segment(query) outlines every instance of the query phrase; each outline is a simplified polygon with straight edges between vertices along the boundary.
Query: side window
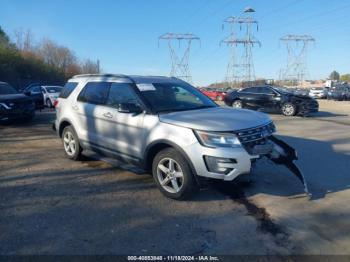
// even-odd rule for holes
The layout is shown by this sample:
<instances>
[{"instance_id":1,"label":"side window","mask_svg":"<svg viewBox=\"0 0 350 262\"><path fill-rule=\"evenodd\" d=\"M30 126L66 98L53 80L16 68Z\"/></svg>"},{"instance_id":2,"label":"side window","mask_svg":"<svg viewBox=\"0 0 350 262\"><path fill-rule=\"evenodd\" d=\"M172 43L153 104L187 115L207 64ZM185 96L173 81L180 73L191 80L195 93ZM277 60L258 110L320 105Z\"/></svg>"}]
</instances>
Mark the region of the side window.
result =
<instances>
[{"instance_id":1,"label":"side window","mask_svg":"<svg viewBox=\"0 0 350 262\"><path fill-rule=\"evenodd\" d=\"M106 82L88 82L85 86L81 92L78 97L78 101L87 103L100 105L105 103L107 98L110 83Z\"/></svg>"},{"instance_id":2,"label":"side window","mask_svg":"<svg viewBox=\"0 0 350 262\"><path fill-rule=\"evenodd\" d=\"M73 91L78 84L77 82L67 82L66 84L61 91L59 97L62 98L68 98L69 96Z\"/></svg>"},{"instance_id":3,"label":"side window","mask_svg":"<svg viewBox=\"0 0 350 262\"><path fill-rule=\"evenodd\" d=\"M172 88L175 95L175 100L179 102L186 103L190 103L198 105L202 105L202 101L196 96L187 90L181 87L174 86Z\"/></svg>"},{"instance_id":4,"label":"side window","mask_svg":"<svg viewBox=\"0 0 350 262\"><path fill-rule=\"evenodd\" d=\"M259 87L258 89L258 93L265 94L274 94L274 93L270 88L266 87Z\"/></svg>"},{"instance_id":5,"label":"side window","mask_svg":"<svg viewBox=\"0 0 350 262\"><path fill-rule=\"evenodd\" d=\"M31 88L31 92L36 93L41 93L41 87L39 86L35 86Z\"/></svg>"},{"instance_id":6,"label":"side window","mask_svg":"<svg viewBox=\"0 0 350 262\"><path fill-rule=\"evenodd\" d=\"M246 88L241 91L241 92L246 93L258 93L258 88L256 87L249 87L251 88Z\"/></svg>"},{"instance_id":7,"label":"side window","mask_svg":"<svg viewBox=\"0 0 350 262\"><path fill-rule=\"evenodd\" d=\"M110 87L110 89L107 100L106 105L117 108L119 104L128 103L139 104L139 101L137 96L134 91L129 84L123 83L112 83Z\"/></svg>"}]
</instances>

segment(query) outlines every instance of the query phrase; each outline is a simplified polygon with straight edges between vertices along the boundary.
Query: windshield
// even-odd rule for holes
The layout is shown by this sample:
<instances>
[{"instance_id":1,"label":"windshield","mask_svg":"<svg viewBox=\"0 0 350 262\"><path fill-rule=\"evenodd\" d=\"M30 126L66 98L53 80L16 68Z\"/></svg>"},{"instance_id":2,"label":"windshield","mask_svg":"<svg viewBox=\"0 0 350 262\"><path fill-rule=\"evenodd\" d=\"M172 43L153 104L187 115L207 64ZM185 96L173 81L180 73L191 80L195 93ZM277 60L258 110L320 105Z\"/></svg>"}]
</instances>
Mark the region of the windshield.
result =
<instances>
[{"instance_id":1,"label":"windshield","mask_svg":"<svg viewBox=\"0 0 350 262\"><path fill-rule=\"evenodd\" d=\"M46 87L47 92L50 93L57 93L61 92L62 88L62 87L57 86L53 86L51 87Z\"/></svg>"},{"instance_id":2,"label":"windshield","mask_svg":"<svg viewBox=\"0 0 350 262\"><path fill-rule=\"evenodd\" d=\"M152 84L137 84L138 88L142 92L143 96L152 107L157 113L164 112L180 111L193 110L202 108L217 107L217 105L209 98L193 87L188 84L182 83L154 83Z\"/></svg>"},{"instance_id":3,"label":"windshield","mask_svg":"<svg viewBox=\"0 0 350 262\"><path fill-rule=\"evenodd\" d=\"M0 83L0 95L16 94L18 94L18 91L12 87L8 84L6 83Z\"/></svg>"}]
</instances>

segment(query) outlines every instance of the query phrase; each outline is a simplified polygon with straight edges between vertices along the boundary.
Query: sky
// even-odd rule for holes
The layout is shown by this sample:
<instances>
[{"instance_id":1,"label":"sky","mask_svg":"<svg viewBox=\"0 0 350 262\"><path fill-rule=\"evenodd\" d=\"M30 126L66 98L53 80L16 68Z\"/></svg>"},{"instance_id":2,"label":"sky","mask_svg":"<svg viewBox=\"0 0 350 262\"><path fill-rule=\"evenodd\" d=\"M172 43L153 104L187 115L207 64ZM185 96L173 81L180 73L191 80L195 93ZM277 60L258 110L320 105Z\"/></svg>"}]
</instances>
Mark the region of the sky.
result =
<instances>
[{"instance_id":1,"label":"sky","mask_svg":"<svg viewBox=\"0 0 350 262\"><path fill-rule=\"evenodd\" d=\"M258 30L253 33L262 44L260 48L254 46L253 53L256 78L278 78L280 70L287 62L287 49L278 39L287 34L310 34L317 41L309 46L307 61L309 72L309 79L323 79L328 77L331 71L336 70L342 74L350 73L350 20L348 16L350 1L346 0L221 0L72 0L49 1L45 0L0 0L0 26L12 37L17 29L30 29L37 40L47 37L73 50L78 57L84 58L99 59L103 71L107 73L137 74L144 75L169 75L171 66L167 43L163 41L158 42L158 37L166 32L193 33L200 37L201 41L192 43L190 57L190 71L195 85L206 85L224 80L229 59L229 48L219 42L229 34L229 27L221 27L225 18L231 16L242 16L244 8L251 5L255 10L254 17L259 23ZM175 50L181 53L184 46L175 44Z\"/></svg>"}]
</instances>

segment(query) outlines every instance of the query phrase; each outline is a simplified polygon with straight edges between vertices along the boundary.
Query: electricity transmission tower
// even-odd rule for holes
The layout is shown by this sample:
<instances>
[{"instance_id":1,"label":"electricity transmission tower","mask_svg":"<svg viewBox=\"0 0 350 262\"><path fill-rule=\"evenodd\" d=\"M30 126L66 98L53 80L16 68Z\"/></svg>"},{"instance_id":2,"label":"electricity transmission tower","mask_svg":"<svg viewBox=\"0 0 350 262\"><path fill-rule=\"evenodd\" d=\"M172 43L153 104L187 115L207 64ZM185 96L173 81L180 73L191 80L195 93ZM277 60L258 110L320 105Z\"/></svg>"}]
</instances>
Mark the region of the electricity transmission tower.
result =
<instances>
[{"instance_id":1,"label":"electricity transmission tower","mask_svg":"<svg viewBox=\"0 0 350 262\"><path fill-rule=\"evenodd\" d=\"M315 39L309 35L287 35L279 39L286 45L288 54L287 59L287 64L286 68L280 70L280 80L284 80L294 86L299 84L301 86L303 82L308 74L307 62L307 58L308 46L311 42L315 43Z\"/></svg>"},{"instance_id":2,"label":"electricity transmission tower","mask_svg":"<svg viewBox=\"0 0 350 262\"><path fill-rule=\"evenodd\" d=\"M200 41L200 38L193 34L189 33L167 33L160 36L158 41L161 40L166 40L168 43L171 61L171 69L170 76L173 76L182 79L187 82L192 83L192 79L189 68L189 58L192 41L196 40ZM180 49L181 42L186 43L182 54ZM178 42L179 48L174 48L174 42Z\"/></svg>"},{"instance_id":3,"label":"electricity transmission tower","mask_svg":"<svg viewBox=\"0 0 350 262\"><path fill-rule=\"evenodd\" d=\"M230 35L221 41L220 44L225 44L230 47L230 56L228 66L227 64L226 81L232 86L236 86L244 82L248 84L255 80L255 75L252 51L252 48L256 45L261 46L261 43L253 35L253 26L256 26L256 30L258 30L258 22L249 16L245 17L234 17L232 16L225 19L223 22L229 24L230 28ZM238 34L236 32L236 27L240 27L240 31L245 30L243 37L238 37ZM256 12L251 8L246 8L245 13Z\"/></svg>"}]
</instances>

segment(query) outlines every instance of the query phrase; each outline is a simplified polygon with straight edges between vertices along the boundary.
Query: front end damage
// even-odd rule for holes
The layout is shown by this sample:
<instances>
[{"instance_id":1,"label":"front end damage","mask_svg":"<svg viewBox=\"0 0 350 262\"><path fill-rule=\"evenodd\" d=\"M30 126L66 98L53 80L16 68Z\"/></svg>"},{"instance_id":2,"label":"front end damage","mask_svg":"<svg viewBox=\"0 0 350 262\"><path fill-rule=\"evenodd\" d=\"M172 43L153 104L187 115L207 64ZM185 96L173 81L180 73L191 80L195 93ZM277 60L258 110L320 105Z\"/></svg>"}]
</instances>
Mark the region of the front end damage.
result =
<instances>
[{"instance_id":1,"label":"front end damage","mask_svg":"<svg viewBox=\"0 0 350 262\"><path fill-rule=\"evenodd\" d=\"M301 182L303 184L305 193L310 197L312 196L309 192L305 178L295 162L298 158L296 150L286 143L272 135L276 131L273 123L272 122L267 125L251 129L238 132L237 134L242 144L249 154L262 158L266 158L272 162L278 165L283 165L289 169Z\"/></svg>"},{"instance_id":2,"label":"front end damage","mask_svg":"<svg viewBox=\"0 0 350 262\"><path fill-rule=\"evenodd\" d=\"M305 178L302 173L301 171L295 163L295 162L298 158L296 150L283 141L279 139L274 136L269 136L269 140L272 144L272 149L270 153L266 155L265 156L269 159L276 164L286 166L302 183L303 184L305 193L309 196L311 196L310 192L309 192Z\"/></svg>"}]
</instances>

